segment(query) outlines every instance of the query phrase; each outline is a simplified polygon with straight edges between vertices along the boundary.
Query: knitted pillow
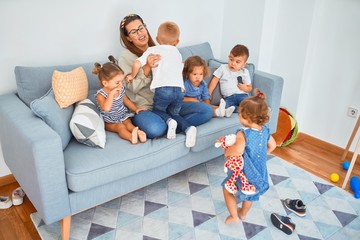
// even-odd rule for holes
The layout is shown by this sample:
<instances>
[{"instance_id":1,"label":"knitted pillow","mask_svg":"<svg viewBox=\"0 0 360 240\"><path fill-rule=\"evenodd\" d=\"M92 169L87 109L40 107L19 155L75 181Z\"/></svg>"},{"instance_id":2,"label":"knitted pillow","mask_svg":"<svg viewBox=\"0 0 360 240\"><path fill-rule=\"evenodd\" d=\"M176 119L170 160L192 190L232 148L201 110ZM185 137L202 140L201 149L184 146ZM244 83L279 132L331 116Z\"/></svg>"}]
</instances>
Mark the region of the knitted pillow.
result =
<instances>
[{"instance_id":1,"label":"knitted pillow","mask_svg":"<svg viewBox=\"0 0 360 240\"><path fill-rule=\"evenodd\" d=\"M82 67L79 67L69 72L62 72L54 70L52 78L52 87L55 94L55 98L57 102L61 108L65 108L72 104L87 98L88 92L88 82L86 74Z\"/></svg>"},{"instance_id":2,"label":"knitted pillow","mask_svg":"<svg viewBox=\"0 0 360 240\"><path fill-rule=\"evenodd\" d=\"M97 147L104 148L106 141L105 127L104 122L100 114L98 109L94 103L90 99L86 99L77 103L70 122L70 129L77 141L86 145L93 147Z\"/></svg>"}]
</instances>

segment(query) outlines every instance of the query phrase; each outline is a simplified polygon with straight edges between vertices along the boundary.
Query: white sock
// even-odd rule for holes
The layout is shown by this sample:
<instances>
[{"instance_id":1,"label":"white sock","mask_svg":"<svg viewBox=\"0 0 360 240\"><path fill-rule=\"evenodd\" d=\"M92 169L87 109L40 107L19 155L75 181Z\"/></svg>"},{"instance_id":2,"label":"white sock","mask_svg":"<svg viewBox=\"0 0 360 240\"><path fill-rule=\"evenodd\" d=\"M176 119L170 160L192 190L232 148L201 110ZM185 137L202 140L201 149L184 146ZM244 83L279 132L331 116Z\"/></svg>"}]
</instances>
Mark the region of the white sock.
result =
<instances>
[{"instance_id":1,"label":"white sock","mask_svg":"<svg viewBox=\"0 0 360 240\"><path fill-rule=\"evenodd\" d=\"M174 119L170 119L167 123L168 127L167 135L167 139L172 139L176 138L176 133L177 123Z\"/></svg>"},{"instance_id":2,"label":"white sock","mask_svg":"<svg viewBox=\"0 0 360 240\"><path fill-rule=\"evenodd\" d=\"M235 106L232 106L226 109L225 110L225 116L227 117L231 117L231 116L235 109Z\"/></svg>"},{"instance_id":3,"label":"white sock","mask_svg":"<svg viewBox=\"0 0 360 240\"><path fill-rule=\"evenodd\" d=\"M196 127L193 126L189 127L186 131L186 147L190 147L189 148L194 146L196 141L196 137L197 131Z\"/></svg>"},{"instance_id":4,"label":"white sock","mask_svg":"<svg viewBox=\"0 0 360 240\"><path fill-rule=\"evenodd\" d=\"M224 117L225 115L225 109L226 103L224 99L222 98L221 97L219 107L217 108L215 112L217 117Z\"/></svg>"}]
</instances>

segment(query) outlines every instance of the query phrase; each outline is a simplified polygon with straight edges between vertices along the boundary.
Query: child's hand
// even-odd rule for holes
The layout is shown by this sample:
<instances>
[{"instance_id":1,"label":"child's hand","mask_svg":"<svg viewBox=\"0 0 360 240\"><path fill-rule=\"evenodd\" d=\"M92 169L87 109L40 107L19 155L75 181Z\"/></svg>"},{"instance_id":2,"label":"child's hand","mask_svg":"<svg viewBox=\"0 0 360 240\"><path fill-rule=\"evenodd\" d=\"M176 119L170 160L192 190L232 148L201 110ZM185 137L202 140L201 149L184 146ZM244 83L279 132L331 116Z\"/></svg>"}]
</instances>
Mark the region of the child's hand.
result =
<instances>
[{"instance_id":1,"label":"child's hand","mask_svg":"<svg viewBox=\"0 0 360 240\"><path fill-rule=\"evenodd\" d=\"M111 90L109 95L110 95L114 98L118 97L122 88L122 86L119 86L115 88L112 90Z\"/></svg>"},{"instance_id":2,"label":"child's hand","mask_svg":"<svg viewBox=\"0 0 360 240\"><path fill-rule=\"evenodd\" d=\"M126 81L127 83L131 83L133 81L134 77L132 76L130 75L132 74L128 74L126 77Z\"/></svg>"},{"instance_id":3,"label":"child's hand","mask_svg":"<svg viewBox=\"0 0 360 240\"><path fill-rule=\"evenodd\" d=\"M147 63L150 67L151 68L157 67L158 66L158 62L161 60L161 56L158 54L149 54L148 58L147 59Z\"/></svg>"},{"instance_id":4,"label":"child's hand","mask_svg":"<svg viewBox=\"0 0 360 240\"><path fill-rule=\"evenodd\" d=\"M147 110L147 108L143 108L145 107L141 108L137 108L135 112L137 114L141 111Z\"/></svg>"},{"instance_id":5,"label":"child's hand","mask_svg":"<svg viewBox=\"0 0 360 240\"><path fill-rule=\"evenodd\" d=\"M238 83L238 85L237 85L240 90L245 91L246 89L246 84Z\"/></svg>"}]
</instances>

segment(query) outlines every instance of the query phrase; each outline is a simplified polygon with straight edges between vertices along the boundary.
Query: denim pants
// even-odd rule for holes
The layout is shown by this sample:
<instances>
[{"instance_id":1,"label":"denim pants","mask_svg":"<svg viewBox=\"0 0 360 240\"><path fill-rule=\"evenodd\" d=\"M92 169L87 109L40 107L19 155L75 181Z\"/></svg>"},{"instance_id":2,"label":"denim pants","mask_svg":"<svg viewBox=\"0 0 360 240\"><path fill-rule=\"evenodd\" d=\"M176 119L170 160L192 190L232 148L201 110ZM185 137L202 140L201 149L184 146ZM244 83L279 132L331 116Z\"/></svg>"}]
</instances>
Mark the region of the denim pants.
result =
<instances>
[{"instance_id":1,"label":"denim pants","mask_svg":"<svg viewBox=\"0 0 360 240\"><path fill-rule=\"evenodd\" d=\"M148 138L152 139L163 136L167 130L167 126L160 116L156 114L150 110L144 110L146 111L141 111L132 118L132 121L135 126L137 126L146 133ZM192 126L198 126L211 120L213 115L213 111L212 107L208 104L197 102L182 102L181 104L180 115ZM181 130L179 127L176 132L180 132Z\"/></svg>"},{"instance_id":2,"label":"denim pants","mask_svg":"<svg viewBox=\"0 0 360 240\"><path fill-rule=\"evenodd\" d=\"M231 107L229 106L234 106L235 108L234 112L238 112L238 108L241 101L248 97L248 94L244 93L246 94L234 94L229 96L225 98L224 99L226 103L226 108Z\"/></svg>"},{"instance_id":3,"label":"denim pants","mask_svg":"<svg viewBox=\"0 0 360 240\"><path fill-rule=\"evenodd\" d=\"M185 92L179 87L160 87L155 89L153 112L160 116L166 123L170 118L174 119L177 123L180 130L184 132L187 128L191 126L180 114L180 112Z\"/></svg>"}]
</instances>

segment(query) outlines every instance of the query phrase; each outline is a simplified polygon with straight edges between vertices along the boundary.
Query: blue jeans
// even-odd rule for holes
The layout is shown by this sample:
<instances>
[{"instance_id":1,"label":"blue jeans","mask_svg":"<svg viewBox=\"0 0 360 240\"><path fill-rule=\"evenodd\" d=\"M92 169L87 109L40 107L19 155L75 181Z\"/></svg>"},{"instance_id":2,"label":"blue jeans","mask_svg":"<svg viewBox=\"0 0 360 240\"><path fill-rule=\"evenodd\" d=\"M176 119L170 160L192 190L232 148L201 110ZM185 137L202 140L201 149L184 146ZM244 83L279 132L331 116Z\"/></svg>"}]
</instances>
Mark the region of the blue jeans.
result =
<instances>
[{"instance_id":1,"label":"blue jeans","mask_svg":"<svg viewBox=\"0 0 360 240\"><path fill-rule=\"evenodd\" d=\"M231 107L229 106L234 106L235 108L234 112L238 112L238 108L241 101L248 97L248 94L234 94L224 98L224 99L226 103L226 108Z\"/></svg>"},{"instance_id":2,"label":"blue jeans","mask_svg":"<svg viewBox=\"0 0 360 240\"><path fill-rule=\"evenodd\" d=\"M160 116L166 123L170 118L174 119L177 123L179 129L184 132L187 128L191 126L179 113L181 108L184 97L184 91L179 87L160 87L155 89L153 112Z\"/></svg>"},{"instance_id":3,"label":"blue jeans","mask_svg":"<svg viewBox=\"0 0 360 240\"><path fill-rule=\"evenodd\" d=\"M167 129L167 125L161 117L149 110L141 111L132 118L133 125L140 127L139 128L146 133L148 138L151 139L165 135ZM212 107L208 104L197 102L182 102L180 112L180 116L182 116L190 125L194 126L198 126L211 120L213 115L213 111ZM182 130L178 128L177 131L179 132Z\"/></svg>"}]
</instances>

